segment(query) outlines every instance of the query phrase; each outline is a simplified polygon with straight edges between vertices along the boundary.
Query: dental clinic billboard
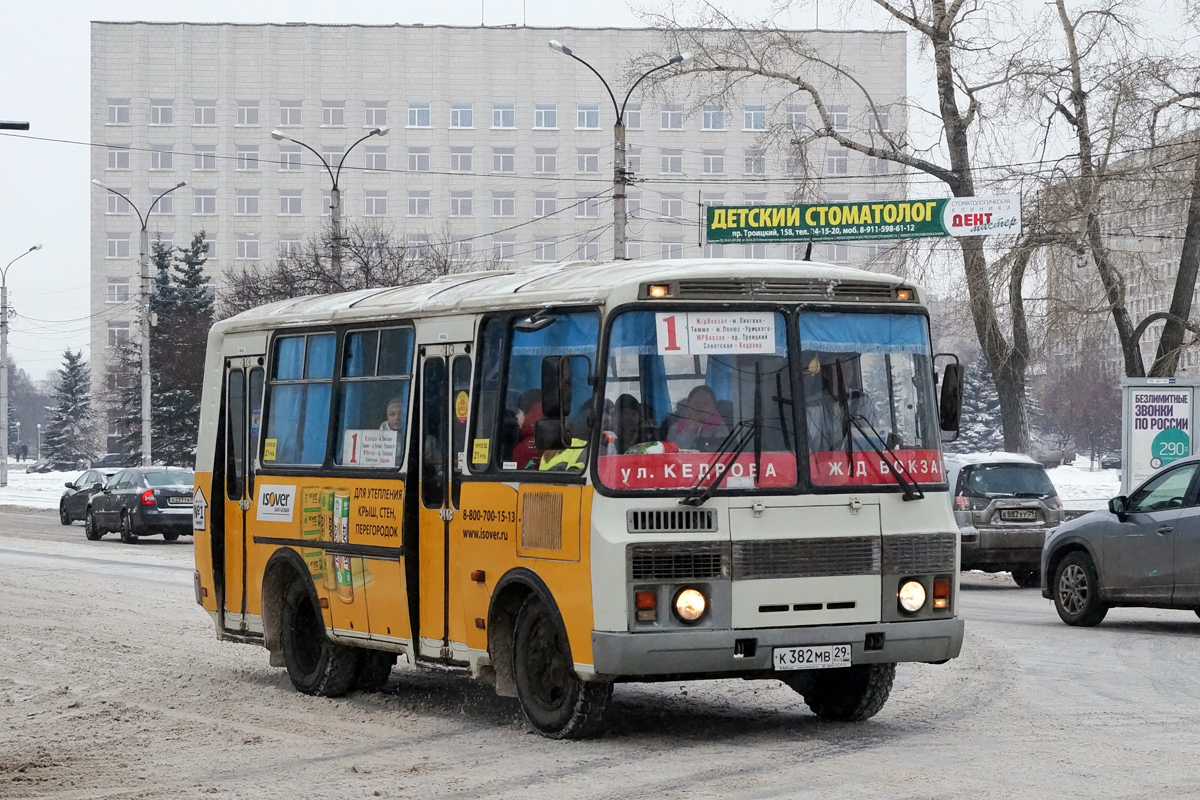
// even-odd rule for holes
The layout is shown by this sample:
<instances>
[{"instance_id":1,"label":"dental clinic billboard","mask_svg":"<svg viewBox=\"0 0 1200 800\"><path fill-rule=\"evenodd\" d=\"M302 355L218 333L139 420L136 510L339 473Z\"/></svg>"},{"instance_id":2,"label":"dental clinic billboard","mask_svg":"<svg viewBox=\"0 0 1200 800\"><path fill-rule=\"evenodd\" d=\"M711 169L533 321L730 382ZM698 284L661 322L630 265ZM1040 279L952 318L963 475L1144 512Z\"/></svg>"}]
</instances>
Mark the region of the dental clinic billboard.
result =
<instances>
[{"instance_id":1,"label":"dental clinic billboard","mask_svg":"<svg viewBox=\"0 0 1200 800\"><path fill-rule=\"evenodd\" d=\"M924 200L846 202L803 205L779 205L711 206L706 209L705 239L707 243L753 243L811 241L840 241L935 237L955 237L1021 233L1020 195L1005 195Z\"/></svg>"},{"instance_id":2,"label":"dental clinic billboard","mask_svg":"<svg viewBox=\"0 0 1200 800\"><path fill-rule=\"evenodd\" d=\"M1123 378L1123 458L1122 493L1126 494L1156 471L1195 452L1194 434L1197 414L1196 393L1200 380L1193 378Z\"/></svg>"}]
</instances>

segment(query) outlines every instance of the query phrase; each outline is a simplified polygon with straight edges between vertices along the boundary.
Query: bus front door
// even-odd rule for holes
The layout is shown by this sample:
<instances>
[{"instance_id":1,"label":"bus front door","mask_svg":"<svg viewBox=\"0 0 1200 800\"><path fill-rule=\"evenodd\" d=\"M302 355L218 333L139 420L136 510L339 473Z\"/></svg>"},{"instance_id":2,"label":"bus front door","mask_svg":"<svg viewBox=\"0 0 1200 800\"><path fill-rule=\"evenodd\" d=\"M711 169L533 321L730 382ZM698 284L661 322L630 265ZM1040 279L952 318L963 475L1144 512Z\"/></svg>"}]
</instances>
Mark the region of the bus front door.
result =
<instances>
[{"instance_id":1,"label":"bus front door","mask_svg":"<svg viewBox=\"0 0 1200 800\"><path fill-rule=\"evenodd\" d=\"M260 429L264 376L261 357L226 359L223 432L224 448L223 526L223 626L227 631L261 633L261 623L250 626L247 616L246 589L246 558L247 522L254 502L254 475L253 466L257 453ZM221 570L218 562L214 559L214 570Z\"/></svg>"},{"instance_id":2,"label":"bus front door","mask_svg":"<svg viewBox=\"0 0 1200 800\"><path fill-rule=\"evenodd\" d=\"M456 515L462 474L465 468L465 448L468 400L471 373L470 344L450 344L423 347L420 369L421 401L419 415L420 464L419 469L419 612L418 653L422 659L446 662L459 660L452 651L451 640L463 642L462 631L457 630L461 612L452 616L451 608L460 608L458 582L450 579L455 549L450 527Z\"/></svg>"}]
</instances>

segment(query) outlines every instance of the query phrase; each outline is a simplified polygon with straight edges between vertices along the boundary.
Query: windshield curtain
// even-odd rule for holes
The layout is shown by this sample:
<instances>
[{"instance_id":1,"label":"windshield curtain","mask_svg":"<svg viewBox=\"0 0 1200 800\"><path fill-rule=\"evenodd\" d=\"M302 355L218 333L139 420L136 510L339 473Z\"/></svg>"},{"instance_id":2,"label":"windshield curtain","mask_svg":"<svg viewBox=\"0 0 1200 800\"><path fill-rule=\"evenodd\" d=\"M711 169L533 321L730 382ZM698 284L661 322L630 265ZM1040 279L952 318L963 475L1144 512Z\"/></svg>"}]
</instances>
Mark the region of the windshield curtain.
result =
<instances>
[{"instance_id":1,"label":"windshield curtain","mask_svg":"<svg viewBox=\"0 0 1200 800\"><path fill-rule=\"evenodd\" d=\"M798 317L800 348L799 365L809 448L809 467L814 485L826 487L896 484L893 470L899 469L918 483L944 483L931 370L932 361L927 323L923 315L832 312L803 312Z\"/></svg>"},{"instance_id":2,"label":"windshield curtain","mask_svg":"<svg viewBox=\"0 0 1200 800\"><path fill-rule=\"evenodd\" d=\"M616 316L611 328L604 388L602 435L598 460L598 479L607 487L620 490L689 490L705 484L713 470L722 473L718 490L784 489L797 485L797 446L787 345L787 322L782 314L771 310L627 311Z\"/></svg>"}]
</instances>

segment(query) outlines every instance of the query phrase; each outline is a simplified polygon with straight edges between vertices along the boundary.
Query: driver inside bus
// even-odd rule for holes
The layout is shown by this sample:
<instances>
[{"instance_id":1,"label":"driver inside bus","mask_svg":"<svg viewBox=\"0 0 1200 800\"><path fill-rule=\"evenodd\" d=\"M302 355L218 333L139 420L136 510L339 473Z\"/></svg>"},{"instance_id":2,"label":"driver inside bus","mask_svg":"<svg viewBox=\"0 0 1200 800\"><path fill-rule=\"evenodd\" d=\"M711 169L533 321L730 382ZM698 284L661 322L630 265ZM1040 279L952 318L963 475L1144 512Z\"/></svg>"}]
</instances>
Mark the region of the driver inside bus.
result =
<instances>
[{"instance_id":1,"label":"driver inside bus","mask_svg":"<svg viewBox=\"0 0 1200 800\"><path fill-rule=\"evenodd\" d=\"M870 431L870 399L862 387L858 353L813 352L804 356L808 359L804 375L807 423L810 452L831 452L844 451L850 447L861 450L870 448L851 419L858 419L859 424Z\"/></svg>"}]
</instances>

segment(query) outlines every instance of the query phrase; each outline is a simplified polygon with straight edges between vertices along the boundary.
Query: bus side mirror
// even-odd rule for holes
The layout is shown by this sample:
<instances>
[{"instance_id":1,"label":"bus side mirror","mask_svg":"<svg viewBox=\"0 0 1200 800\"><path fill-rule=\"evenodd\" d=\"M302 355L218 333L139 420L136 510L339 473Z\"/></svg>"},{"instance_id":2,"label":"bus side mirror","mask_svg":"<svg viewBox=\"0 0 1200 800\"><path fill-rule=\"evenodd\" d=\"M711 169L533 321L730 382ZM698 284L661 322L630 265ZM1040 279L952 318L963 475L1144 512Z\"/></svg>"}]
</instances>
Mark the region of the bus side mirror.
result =
<instances>
[{"instance_id":1,"label":"bus side mirror","mask_svg":"<svg viewBox=\"0 0 1200 800\"><path fill-rule=\"evenodd\" d=\"M545 418L563 421L567 417L572 396L572 379L569 358L564 356L547 356L542 360L541 381L542 409Z\"/></svg>"},{"instance_id":2,"label":"bus side mirror","mask_svg":"<svg viewBox=\"0 0 1200 800\"><path fill-rule=\"evenodd\" d=\"M534 425L534 443L536 448L540 450L562 450L570 447L572 438L568 424L557 418L544 418L536 421Z\"/></svg>"},{"instance_id":3,"label":"bus side mirror","mask_svg":"<svg viewBox=\"0 0 1200 800\"><path fill-rule=\"evenodd\" d=\"M960 426L962 399L963 377L963 366L958 363L949 363L944 366L940 390L939 407L940 429L945 431L958 433Z\"/></svg>"}]
</instances>

